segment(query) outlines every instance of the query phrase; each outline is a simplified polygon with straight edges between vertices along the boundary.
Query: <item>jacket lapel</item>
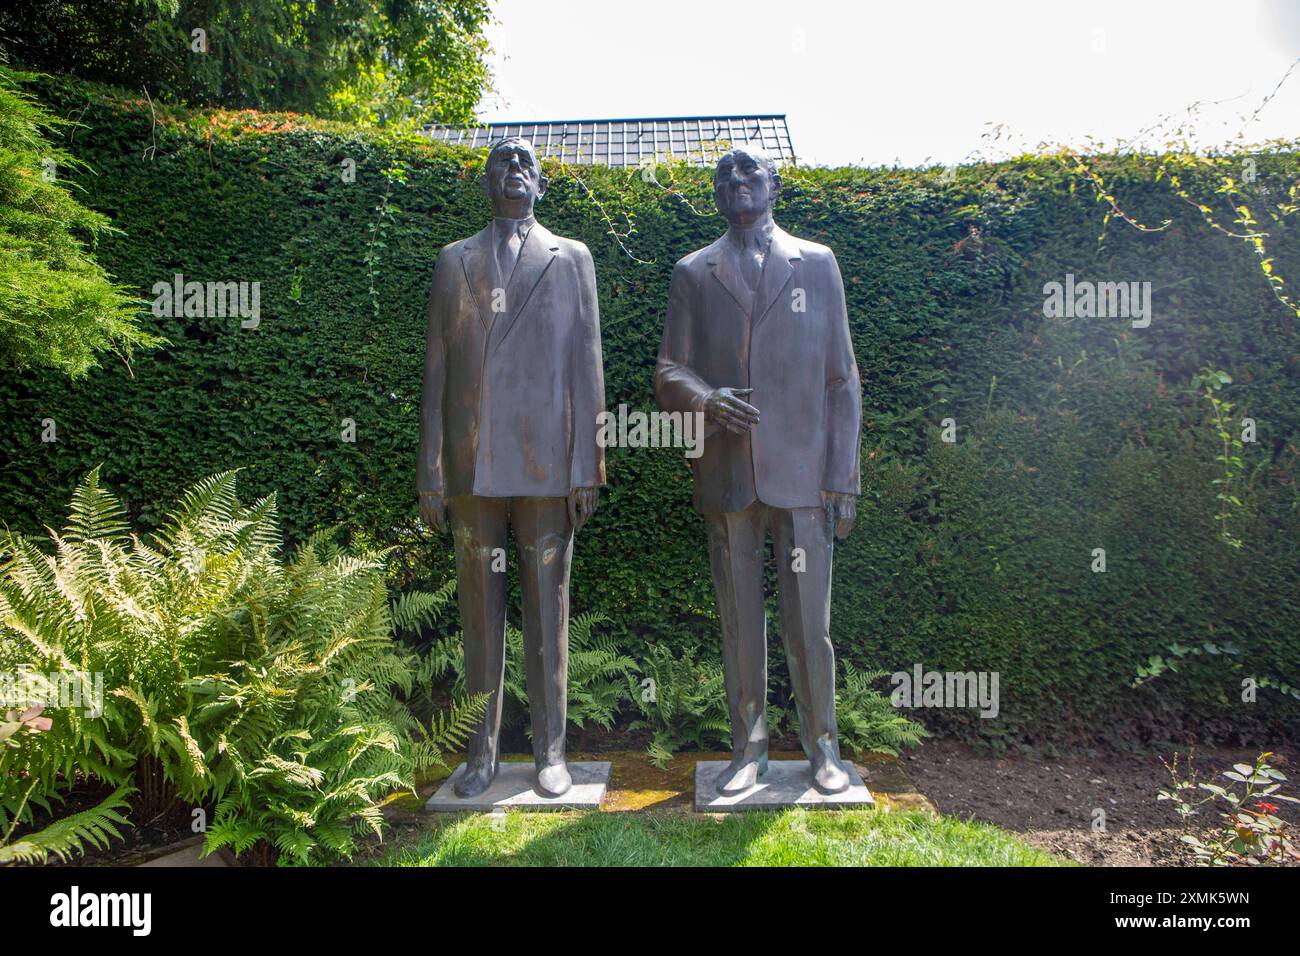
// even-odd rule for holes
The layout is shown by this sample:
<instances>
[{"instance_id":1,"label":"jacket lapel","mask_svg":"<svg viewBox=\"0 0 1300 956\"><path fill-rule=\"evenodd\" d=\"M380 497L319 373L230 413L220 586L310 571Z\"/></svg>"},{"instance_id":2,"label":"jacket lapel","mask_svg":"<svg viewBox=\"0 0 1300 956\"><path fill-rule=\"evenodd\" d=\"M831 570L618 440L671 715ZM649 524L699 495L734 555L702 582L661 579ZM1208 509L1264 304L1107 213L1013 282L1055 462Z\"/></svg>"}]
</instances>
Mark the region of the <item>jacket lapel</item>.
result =
<instances>
[{"instance_id":1,"label":"jacket lapel","mask_svg":"<svg viewBox=\"0 0 1300 956\"><path fill-rule=\"evenodd\" d=\"M465 277L478 311L480 321L486 334L493 326L491 308L495 268L491 246L491 222L488 226L470 238L462 247L461 259Z\"/></svg>"},{"instance_id":2,"label":"jacket lapel","mask_svg":"<svg viewBox=\"0 0 1300 956\"><path fill-rule=\"evenodd\" d=\"M753 318L755 327L763 319L785 287L794 271L792 263L802 258L798 247L790 235L777 227L773 231L755 299Z\"/></svg>"},{"instance_id":3,"label":"jacket lapel","mask_svg":"<svg viewBox=\"0 0 1300 956\"><path fill-rule=\"evenodd\" d=\"M491 349L499 348L525 308L534 290L558 253L559 245L554 235L536 222L529 231L521 249L506 290L504 321L495 323L491 331Z\"/></svg>"},{"instance_id":4,"label":"jacket lapel","mask_svg":"<svg viewBox=\"0 0 1300 956\"><path fill-rule=\"evenodd\" d=\"M715 277L722 284L745 315L750 315L753 304L753 299L735 269L733 256L729 254L726 245L726 234L709 247L705 258Z\"/></svg>"}]
</instances>

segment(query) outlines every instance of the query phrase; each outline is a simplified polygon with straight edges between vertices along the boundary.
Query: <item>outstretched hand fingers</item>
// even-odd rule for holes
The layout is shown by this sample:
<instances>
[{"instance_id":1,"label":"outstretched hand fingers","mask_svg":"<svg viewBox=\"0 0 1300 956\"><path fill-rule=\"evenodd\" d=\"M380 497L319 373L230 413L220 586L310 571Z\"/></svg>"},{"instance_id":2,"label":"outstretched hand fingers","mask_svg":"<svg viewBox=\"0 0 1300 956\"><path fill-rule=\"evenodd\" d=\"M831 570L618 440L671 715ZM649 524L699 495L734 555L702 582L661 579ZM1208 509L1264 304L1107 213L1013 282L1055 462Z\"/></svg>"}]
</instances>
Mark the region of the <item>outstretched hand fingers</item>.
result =
<instances>
[{"instance_id":1,"label":"outstretched hand fingers","mask_svg":"<svg viewBox=\"0 0 1300 956\"><path fill-rule=\"evenodd\" d=\"M759 410L739 396L747 397L753 393L753 388L734 389L728 388L721 388L712 393L706 410L711 420L735 434L745 434L759 422Z\"/></svg>"},{"instance_id":2,"label":"outstretched hand fingers","mask_svg":"<svg viewBox=\"0 0 1300 956\"><path fill-rule=\"evenodd\" d=\"M728 411L722 411L718 417L719 422L729 431L738 434L744 434L749 431L753 423L743 418Z\"/></svg>"},{"instance_id":3,"label":"outstretched hand fingers","mask_svg":"<svg viewBox=\"0 0 1300 956\"><path fill-rule=\"evenodd\" d=\"M759 422L759 414L757 409L738 399L727 397L720 399L716 407L716 419L730 431L740 434L747 432Z\"/></svg>"},{"instance_id":4,"label":"outstretched hand fingers","mask_svg":"<svg viewBox=\"0 0 1300 956\"><path fill-rule=\"evenodd\" d=\"M722 400L724 407L731 413L744 418L751 419L754 424L759 420L760 414L757 408L741 399L738 398L734 397L727 397Z\"/></svg>"}]
</instances>

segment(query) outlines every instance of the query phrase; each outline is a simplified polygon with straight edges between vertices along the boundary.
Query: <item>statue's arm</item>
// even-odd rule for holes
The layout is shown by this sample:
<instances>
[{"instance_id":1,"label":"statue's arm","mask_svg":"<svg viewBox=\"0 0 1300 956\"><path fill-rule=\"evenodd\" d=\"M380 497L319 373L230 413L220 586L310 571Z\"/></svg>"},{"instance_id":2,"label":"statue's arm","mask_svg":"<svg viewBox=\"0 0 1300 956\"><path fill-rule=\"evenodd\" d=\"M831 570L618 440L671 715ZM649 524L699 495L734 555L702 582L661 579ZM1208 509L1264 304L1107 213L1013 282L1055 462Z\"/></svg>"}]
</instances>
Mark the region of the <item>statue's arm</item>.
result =
<instances>
[{"instance_id":1,"label":"statue's arm","mask_svg":"<svg viewBox=\"0 0 1300 956\"><path fill-rule=\"evenodd\" d=\"M861 392L859 372L853 350L843 284L837 261L832 253L828 261L830 288L830 336L826 359L827 450L822 490L828 494L857 496L860 492L860 466Z\"/></svg>"},{"instance_id":2,"label":"statue's arm","mask_svg":"<svg viewBox=\"0 0 1300 956\"><path fill-rule=\"evenodd\" d=\"M420 448L417 475L417 487L423 502L426 497L442 498L444 492L441 459L443 432L443 400L446 366L443 321L447 274L450 270L452 257L445 249L439 256L435 269L427 307L426 361L424 367L420 422Z\"/></svg>"},{"instance_id":3,"label":"statue's arm","mask_svg":"<svg viewBox=\"0 0 1300 956\"><path fill-rule=\"evenodd\" d=\"M570 490L597 488L605 483L605 467L604 452L597 440L599 414L603 411L605 397L598 299L594 266L590 252L584 245L576 244L579 305L578 328L574 347L570 355L571 366L570 373L573 425Z\"/></svg>"},{"instance_id":4,"label":"statue's arm","mask_svg":"<svg viewBox=\"0 0 1300 956\"><path fill-rule=\"evenodd\" d=\"M675 267L670 286L669 299L665 329L658 355L654 384L656 401L661 409L668 412L703 412L707 398L714 389L691 368L692 351L690 278L686 270L680 263Z\"/></svg>"}]
</instances>

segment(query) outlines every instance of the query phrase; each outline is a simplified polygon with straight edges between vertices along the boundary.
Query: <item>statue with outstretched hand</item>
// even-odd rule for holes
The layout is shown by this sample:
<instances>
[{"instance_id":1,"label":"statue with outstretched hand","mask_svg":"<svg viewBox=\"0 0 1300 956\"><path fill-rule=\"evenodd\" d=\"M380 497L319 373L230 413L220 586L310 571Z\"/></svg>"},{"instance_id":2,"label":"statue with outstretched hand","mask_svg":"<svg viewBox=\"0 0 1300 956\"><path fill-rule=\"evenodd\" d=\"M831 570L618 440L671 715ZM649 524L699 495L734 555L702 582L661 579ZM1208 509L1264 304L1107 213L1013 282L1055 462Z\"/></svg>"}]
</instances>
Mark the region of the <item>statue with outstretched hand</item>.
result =
<instances>
[{"instance_id":1,"label":"statue with outstretched hand","mask_svg":"<svg viewBox=\"0 0 1300 956\"><path fill-rule=\"evenodd\" d=\"M666 324L656 367L655 390L659 407L668 412L704 412L703 452L692 461L695 508L704 516L721 627L725 681L733 739L733 759L716 783L724 795L744 793L766 772L768 754L766 642L763 579L764 553L769 532L774 542L780 593L780 626L796 703L801 741L810 763L812 785L823 794L843 793L852 783L839 754L835 706L835 658L829 635L833 540L849 535L855 521L859 479L861 404L859 375L851 343L842 278L830 248L789 235L774 223L772 209L781 187L779 169L762 150L748 146L731 149L716 163L714 201L730 226L719 240L680 259L672 275Z\"/></svg>"}]
</instances>

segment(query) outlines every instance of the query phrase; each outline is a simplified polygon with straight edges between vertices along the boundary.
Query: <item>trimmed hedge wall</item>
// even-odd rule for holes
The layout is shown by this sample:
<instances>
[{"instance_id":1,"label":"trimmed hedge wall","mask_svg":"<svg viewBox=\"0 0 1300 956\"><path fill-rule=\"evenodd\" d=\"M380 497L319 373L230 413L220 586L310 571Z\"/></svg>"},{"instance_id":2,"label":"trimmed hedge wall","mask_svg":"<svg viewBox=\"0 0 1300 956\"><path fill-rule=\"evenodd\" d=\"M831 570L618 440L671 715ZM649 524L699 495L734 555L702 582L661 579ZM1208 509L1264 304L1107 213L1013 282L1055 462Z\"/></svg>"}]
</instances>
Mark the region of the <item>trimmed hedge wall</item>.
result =
<instances>
[{"instance_id":1,"label":"trimmed hedge wall","mask_svg":"<svg viewBox=\"0 0 1300 956\"><path fill-rule=\"evenodd\" d=\"M1155 158L1099 158L1109 188L1139 221L1174 223L1158 233L1102 221L1106 206L1060 157L1045 156L957 171L893 169L787 170L777 218L788 231L833 246L843 270L864 390L864 491L857 530L837 551L833 636L841 656L871 668L999 671L1002 706L997 720L954 709L918 713L932 728L998 742L1170 736L1193 727L1201 737L1236 738L1295 726L1296 703L1272 686L1241 702L1243 676L1300 684L1300 517L1295 479L1300 390L1297 318L1273 297L1248 246L1215 232L1155 174ZM74 182L123 232L97 251L114 276L149 301L156 281L260 281L262 320L146 318L171 346L105 367L74 385L56 374L7 375L0 387L0 516L23 531L58 524L74 481L96 463L145 524L190 480L239 465L246 494L277 492L287 534L344 522L356 539L397 548L394 574L402 585L438 583L452 573L450 538L425 539L417 529L414 481L427 288L438 248L479 229L490 213L477 183L482 154L411 140L390 140L296 117L159 110L115 92L51 82L42 93L78 122L68 146L93 169ZM656 184L631 171L547 166L552 183L537 212L552 231L584 240L596 258L609 406L651 407L651 380L673 262L719 235L707 170L660 167ZM689 473L679 450L610 449L602 508L577 543L572 589L575 610L605 610L618 645L636 658L652 642L717 651L718 636L702 524L690 507ZM1219 441L1190 380L1203 365L1227 370L1235 382L1223 393L1258 424L1259 443L1246 445L1242 503L1232 518L1242 549L1223 543L1215 520ZM1141 331L1123 319L1045 319L1043 284L1066 277L1153 283L1153 322ZM1136 670L1152 656L1207 643L1240 653L1186 656L1182 669L1135 688ZM1300 277L1300 242L1287 222L1268 225L1278 273ZM1259 183L1283 193L1300 171L1296 154L1258 156ZM1196 195L1212 198L1226 159L1182 177ZM785 685L774 608L770 635L776 696ZM939 421L955 418L957 442L941 441ZM1106 573L1092 572L1093 548L1106 549ZM43 419L54 419L58 442L41 442ZM355 421L356 442L343 441L344 419Z\"/></svg>"}]
</instances>

